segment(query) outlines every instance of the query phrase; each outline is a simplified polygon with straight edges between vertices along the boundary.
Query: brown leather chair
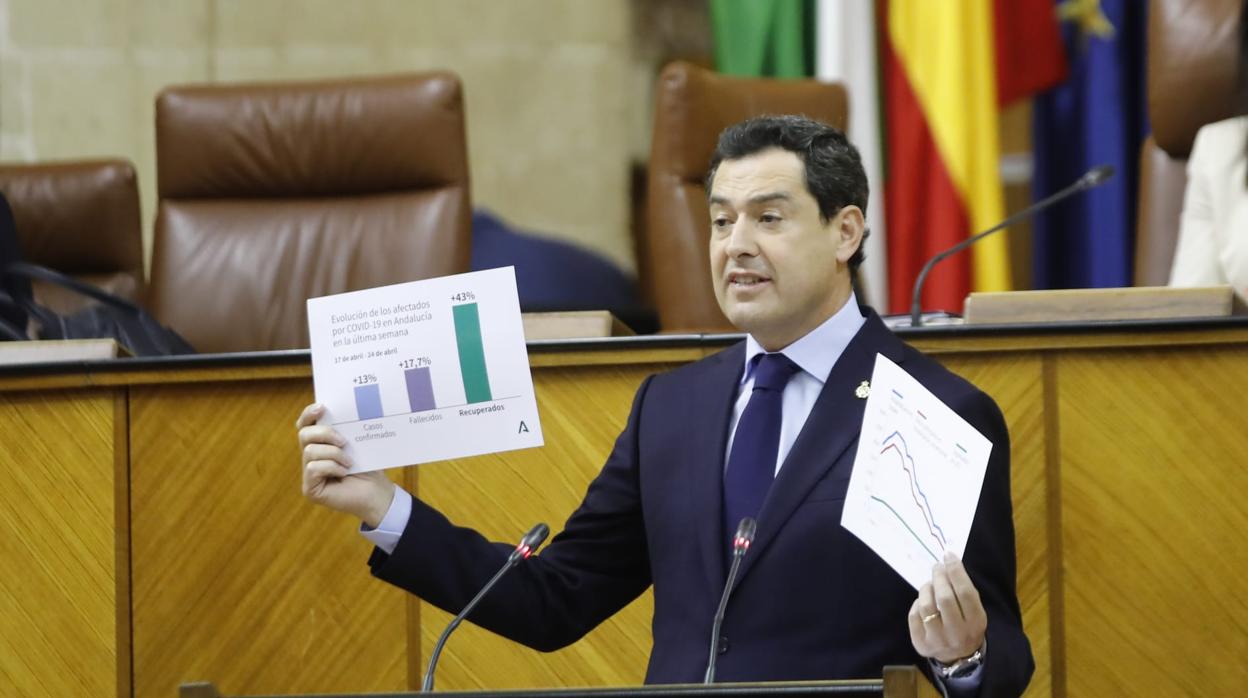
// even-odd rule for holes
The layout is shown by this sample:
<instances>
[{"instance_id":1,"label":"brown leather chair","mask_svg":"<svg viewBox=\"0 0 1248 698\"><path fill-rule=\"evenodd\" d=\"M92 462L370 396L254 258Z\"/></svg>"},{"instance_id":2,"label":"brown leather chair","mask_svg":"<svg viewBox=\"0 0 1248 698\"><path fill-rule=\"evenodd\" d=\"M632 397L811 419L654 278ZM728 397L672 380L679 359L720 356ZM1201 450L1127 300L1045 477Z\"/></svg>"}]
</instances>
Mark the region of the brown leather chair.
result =
<instances>
[{"instance_id":1,"label":"brown leather chair","mask_svg":"<svg viewBox=\"0 0 1248 698\"><path fill-rule=\"evenodd\" d=\"M131 300L142 302L145 288L143 266L139 197L135 170L129 162L122 160L99 160L0 165L0 189L12 207L23 259L69 275ZM59 313L68 314L87 305L90 301L74 293L36 281L33 285L36 301Z\"/></svg>"},{"instance_id":2,"label":"brown leather chair","mask_svg":"<svg viewBox=\"0 0 1248 698\"><path fill-rule=\"evenodd\" d=\"M1148 102L1153 134L1142 146L1135 256L1135 285L1142 286L1167 284L1176 245L1186 179L1186 161L1200 127L1235 115L1238 26L1242 0L1151 0L1149 10L1148 43Z\"/></svg>"},{"instance_id":3,"label":"brown leather chair","mask_svg":"<svg viewBox=\"0 0 1248 698\"><path fill-rule=\"evenodd\" d=\"M724 76L688 63L678 62L666 66L659 77L648 179L647 225L639 248L643 280L658 312L663 332L729 331L733 329L719 310L712 287L708 257L710 225L705 179L719 133L728 126L752 116L787 113L802 114L844 129L847 123L848 97L842 85L809 80L752 79Z\"/></svg>"},{"instance_id":4,"label":"brown leather chair","mask_svg":"<svg viewBox=\"0 0 1248 698\"><path fill-rule=\"evenodd\" d=\"M150 298L156 315L205 353L307 347L306 298L468 271L471 217L464 117L460 82L452 73L427 74L303 83L178 87L160 93L156 106L158 201Z\"/></svg>"}]
</instances>

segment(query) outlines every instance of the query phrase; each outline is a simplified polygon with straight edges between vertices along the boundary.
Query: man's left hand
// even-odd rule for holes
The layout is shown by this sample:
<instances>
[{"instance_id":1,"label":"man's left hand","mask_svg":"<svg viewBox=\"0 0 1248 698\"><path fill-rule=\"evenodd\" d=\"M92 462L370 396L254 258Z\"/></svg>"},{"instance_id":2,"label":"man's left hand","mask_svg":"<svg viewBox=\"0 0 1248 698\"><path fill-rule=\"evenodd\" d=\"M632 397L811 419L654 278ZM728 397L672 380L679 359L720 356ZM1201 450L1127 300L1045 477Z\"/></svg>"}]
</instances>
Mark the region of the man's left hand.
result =
<instances>
[{"instance_id":1,"label":"man's left hand","mask_svg":"<svg viewBox=\"0 0 1248 698\"><path fill-rule=\"evenodd\" d=\"M932 580L920 589L918 597L910 608L908 619L912 644L919 654L946 664L968 657L983 646L986 634L987 618L980 597L962 563L952 552L946 552L945 561L934 566Z\"/></svg>"}]
</instances>

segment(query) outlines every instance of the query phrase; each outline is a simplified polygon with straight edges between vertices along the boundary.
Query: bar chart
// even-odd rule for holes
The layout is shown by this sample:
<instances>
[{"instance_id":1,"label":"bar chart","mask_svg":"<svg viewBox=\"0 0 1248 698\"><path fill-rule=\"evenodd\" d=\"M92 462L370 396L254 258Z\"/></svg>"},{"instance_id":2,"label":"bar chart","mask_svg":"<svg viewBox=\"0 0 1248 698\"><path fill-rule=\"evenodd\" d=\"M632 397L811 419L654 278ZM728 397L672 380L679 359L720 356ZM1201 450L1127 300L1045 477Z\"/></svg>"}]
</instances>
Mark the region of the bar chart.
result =
<instances>
[{"instance_id":1,"label":"bar chart","mask_svg":"<svg viewBox=\"0 0 1248 698\"><path fill-rule=\"evenodd\" d=\"M406 397L405 410L388 414L383 410L381 387L374 374L354 377L354 400L357 421L370 420L399 414L431 411L447 405L439 405L434 389L432 360L427 355L399 362ZM474 302L452 305L456 353L460 383L464 393L463 405L488 402L494 399L490 384L478 304Z\"/></svg>"},{"instance_id":2,"label":"bar chart","mask_svg":"<svg viewBox=\"0 0 1248 698\"><path fill-rule=\"evenodd\" d=\"M349 440L348 453L363 471L542 444L513 269L505 268L419 281L308 300L313 360L313 379L318 401L326 405L326 420Z\"/></svg>"}]
</instances>

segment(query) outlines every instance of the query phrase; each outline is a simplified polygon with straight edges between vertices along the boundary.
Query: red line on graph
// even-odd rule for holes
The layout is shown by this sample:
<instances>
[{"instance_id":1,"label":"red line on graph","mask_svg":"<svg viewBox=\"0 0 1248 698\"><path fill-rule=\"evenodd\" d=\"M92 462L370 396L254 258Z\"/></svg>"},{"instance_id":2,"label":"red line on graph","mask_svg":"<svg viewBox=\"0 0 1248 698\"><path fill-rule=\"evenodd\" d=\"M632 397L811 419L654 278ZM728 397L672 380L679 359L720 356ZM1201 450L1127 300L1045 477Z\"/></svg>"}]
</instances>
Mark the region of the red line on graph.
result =
<instances>
[{"instance_id":1,"label":"red line on graph","mask_svg":"<svg viewBox=\"0 0 1248 698\"><path fill-rule=\"evenodd\" d=\"M904 456L894 441L880 451L881 454L891 449L897 453L904 471L909 475L909 479L911 486L911 493L916 505L922 514L929 529L930 534L943 551L944 544L933 528L933 522L930 514L927 509L918 499L916 476L906 464Z\"/></svg>"}]
</instances>

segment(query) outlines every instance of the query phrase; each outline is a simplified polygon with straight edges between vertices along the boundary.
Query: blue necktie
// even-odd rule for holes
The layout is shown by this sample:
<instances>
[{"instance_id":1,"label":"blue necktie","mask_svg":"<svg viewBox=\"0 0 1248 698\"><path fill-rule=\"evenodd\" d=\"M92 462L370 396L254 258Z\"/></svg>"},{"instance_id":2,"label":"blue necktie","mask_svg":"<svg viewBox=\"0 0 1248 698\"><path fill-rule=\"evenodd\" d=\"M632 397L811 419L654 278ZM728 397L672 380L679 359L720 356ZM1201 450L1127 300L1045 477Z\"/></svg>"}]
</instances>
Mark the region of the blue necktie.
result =
<instances>
[{"instance_id":1,"label":"blue necktie","mask_svg":"<svg viewBox=\"0 0 1248 698\"><path fill-rule=\"evenodd\" d=\"M753 357L756 364L752 394L738 422L724 477L724 539L725 545L743 517L757 517L770 487L774 480L782 421L782 400L784 388L799 367L781 353L768 353Z\"/></svg>"}]
</instances>

